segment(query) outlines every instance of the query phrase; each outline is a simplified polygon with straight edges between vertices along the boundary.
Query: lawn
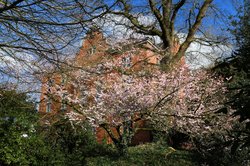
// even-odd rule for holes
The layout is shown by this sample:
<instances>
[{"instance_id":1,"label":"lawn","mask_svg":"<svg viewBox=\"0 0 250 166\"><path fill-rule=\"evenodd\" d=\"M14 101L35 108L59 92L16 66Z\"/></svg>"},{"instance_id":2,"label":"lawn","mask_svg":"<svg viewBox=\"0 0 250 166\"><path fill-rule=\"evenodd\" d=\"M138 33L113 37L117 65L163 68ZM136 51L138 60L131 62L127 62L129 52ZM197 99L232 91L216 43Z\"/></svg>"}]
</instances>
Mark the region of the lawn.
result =
<instances>
[{"instance_id":1,"label":"lawn","mask_svg":"<svg viewBox=\"0 0 250 166\"><path fill-rule=\"evenodd\" d=\"M124 156L119 156L114 153L109 153L109 155L105 155L93 157L88 157L86 160L88 166L141 166L145 166L149 165L156 166L192 166L199 165L197 156L195 153L188 151L181 150L177 150L167 146L159 144L151 143L150 144L138 145L140 146L133 147L129 147L128 152L128 154Z\"/></svg>"}]
</instances>

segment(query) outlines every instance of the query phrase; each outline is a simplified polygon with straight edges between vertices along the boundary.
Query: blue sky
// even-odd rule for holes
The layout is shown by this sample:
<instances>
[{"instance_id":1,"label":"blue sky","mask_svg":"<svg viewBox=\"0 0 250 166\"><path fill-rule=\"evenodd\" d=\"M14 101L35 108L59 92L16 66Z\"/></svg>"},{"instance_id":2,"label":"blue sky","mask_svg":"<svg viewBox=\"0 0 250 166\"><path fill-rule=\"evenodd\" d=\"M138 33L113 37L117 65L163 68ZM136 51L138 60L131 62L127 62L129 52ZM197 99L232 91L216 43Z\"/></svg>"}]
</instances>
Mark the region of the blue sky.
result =
<instances>
[{"instance_id":1,"label":"blue sky","mask_svg":"<svg viewBox=\"0 0 250 166\"><path fill-rule=\"evenodd\" d=\"M236 15L240 7L243 7L244 1L245 0L236 0L238 1L232 0L214 0L214 2L218 7L222 9L222 11L226 12L232 15ZM235 1L234 3L231 1Z\"/></svg>"},{"instance_id":2,"label":"blue sky","mask_svg":"<svg viewBox=\"0 0 250 166\"><path fill-rule=\"evenodd\" d=\"M203 22L203 28L211 30L210 32L215 35L219 35L220 36L224 33L226 33L226 31L230 25L230 24L232 20L228 20L229 16L235 16L240 5L242 5L244 0L214 0L214 2L213 3L218 10L215 13L214 11L210 11L209 16L204 19ZM190 8L189 4L188 6L184 6L184 10L179 12L179 14L176 19L176 29L180 29L183 28L185 22L187 17L188 17L188 12ZM134 6L144 6L148 4L148 0L130 0ZM138 8L133 12L144 12L148 10L144 7L140 7L142 8ZM110 4L116 0L105 0L106 3ZM182 33L186 33L187 29L183 29ZM179 0L173 0L176 4ZM202 0L198 0L196 1L202 3Z\"/></svg>"},{"instance_id":3,"label":"blue sky","mask_svg":"<svg viewBox=\"0 0 250 166\"><path fill-rule=\"evenodd\" d=\"M214 0L214 4L215 4L220 8L225 11L232 14L236 14L235 6L234 5L232 1L234 0ZM145 4L145 0L131 0L133 4L138 5L143 5L144 2ZM237 4L235 5L239 5L244 3L242 2L245 0L237 0ZM113 0L105 0L106 3L110 4L115 1Z\"/></svg>"}]
</instances>

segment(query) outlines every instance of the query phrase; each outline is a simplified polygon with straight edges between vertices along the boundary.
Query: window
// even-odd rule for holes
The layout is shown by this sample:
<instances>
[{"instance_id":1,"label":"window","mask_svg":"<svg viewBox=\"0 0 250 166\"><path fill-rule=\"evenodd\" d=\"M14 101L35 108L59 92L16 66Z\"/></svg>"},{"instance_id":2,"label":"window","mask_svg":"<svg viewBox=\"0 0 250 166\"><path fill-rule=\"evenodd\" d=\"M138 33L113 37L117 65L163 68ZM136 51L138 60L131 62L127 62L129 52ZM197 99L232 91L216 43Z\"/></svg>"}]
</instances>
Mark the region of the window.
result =
<instances>
[{"instance_id":1,"label":"window","mask_svg":"<svg viewBox=\"0 0 250 166\"><path fill-rule=\"evenodd\" d=\"M51 112L51 108L52 102L51 98L49 98L46 104L46 112Z\"/></svg>"},{"instance_id":2,"label":"window","mask_svg":"<svg viewBox=\"0 0 250 166\"><path fill-rule=\"evenodd\" d=\"M90 39L94 39L95 35L94 32L90 32L89 37Z\"/></svg>"},{"instance_id":3,"label":"window","mask_svg":"<svg viewBox=\"0 0 250 166\"><path fill-rule=\"evenodd\" d=\"M66 75L64 74L62 74L61 85L64 86L65 85L67 80L66 79Z\"/></svg>"},{"instance_id":4,"label":"window","mask_svg":"<svg viewBox=\"0 0 250 166\"><path fill-rule=\"evenodd\" d=\"M102 80L99 80L95 82L95 87L96 89L95 94L94 98L95 96L95 101L98 102L102 101L101 100L102 88L103 84Z\"/></svg>"},{"instance_id":5,"label":"window","mask_svg":"<svg viewBox=\"0 0 250 166\"><path fill-rule=\"evenodd\" d=\"M67 106L66 101L62 101L61 110L62 111L66 111L67 110Z\"/></svg>"},{"instance_id":6,"label":"window","mask_svg":"<svg viewBox=\"0 0 250 166\"><path fill-rule=\"evenodd\" d=\"M102 64L98 64L96 67L96 71L99 73L103 72L104 70L104 65Z\"/></svg>"},{"instance_id":7,"label":"window","mask_svg":"<svg viewBox=\"0 0 250 166\"><path fill-rule=\"evenodd\" d=\"M53 79L49 79L48 81L48 85L49 87L53 85L54 81Z\"/></svg>"},{"instance_id":8,"label":"window","mask_svg":"<svg viewBox=\"0 0 250 166\"><path fill-rule=\"evenodd\" d=\"M130 67L131 67L131 57L129 56L127 57L123 57L122 59L122 63L123 67L127 68Z\"/></svg>"},{"instance_id":9,"label":"window","mask_svg":"<svg viewBox=\"0 0 250 166\"><path fill-rule=\"evenodd\" d=\"M101 90L102 92L101 87L102 86L98 85L96 87L96 92L95 101L98 102L101 100Z\"/></svg>"},{"instance_id":10,"label":"window","mask_svg":"<svg viewBox=\"0 0 250 166\"><path fill-rule=\"evenodd\" d=\"M48 89L48 93L52 92L51 91L51 87L53 86L54 82L54 80L53 79L49 79L47 83Z\"/></svg>"},{"instance_id":11,"label":"window","mask_svg":"<svg viewBox=\"0 0 250 166\"><path fill-rule=\"evenodd\" d=\"M66 95L65 92L62 96L61 110L62 111L66 111L67 109L67 104L65 99Z\"/></svg>"},{"instance_id":12,"label":"window","mask_svg":"<svg viewBox=\"0 0 250 166\"><path fill-rule=\"evenodd\" d=\"M51 87L53 86L54 82L54 80L52 79L48 79L47 86L48 84L48 92L47 90L48 94L47 93L48 98L46 104L46 112L51 112L51 110L52 100L50 95L51 93Z\"/></svg>"},{"instance_id":13,"label":"window","mask_svg":"<svg viewBox=\"0 0 250 166\"><path fill-rule=\"evenodd\" d=\"M96 51L96 46L94 45L86 52L90 55L93 55Z\"/></svg>"}]
</instances>

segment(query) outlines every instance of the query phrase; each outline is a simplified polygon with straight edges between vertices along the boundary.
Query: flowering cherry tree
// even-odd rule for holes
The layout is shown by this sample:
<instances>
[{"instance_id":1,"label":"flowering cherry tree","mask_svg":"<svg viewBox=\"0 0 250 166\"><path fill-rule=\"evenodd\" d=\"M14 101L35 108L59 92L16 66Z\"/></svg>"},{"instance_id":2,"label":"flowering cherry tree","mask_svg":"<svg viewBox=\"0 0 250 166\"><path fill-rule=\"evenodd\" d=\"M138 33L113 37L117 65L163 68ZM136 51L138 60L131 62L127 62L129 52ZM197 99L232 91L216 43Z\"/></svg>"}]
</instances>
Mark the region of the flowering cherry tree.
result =
<instances>
[{"instance_id":1,"label":"flowering cherry tree","mask_svg":"<svg viewBox=\"0 0 250 166\"><path fill-rule=\"evenodd\" d=\"M109 63L103 63L90 68L87 70L80 70L74 73L74 77L72 78L70 83L77 89L78 93L77 95L68 94L65 98L68 104L73 105L76 111L67 113L71 121L86 120L95 127L101 127L105 129L114 143L118 148L123 149L129 144L133 135L136 131L136 122L139 120L148 120L155 128L166 131L171 127L192 135L205 135L216 130L221 131L225 129L230 129L233 119L228 114L219 114L219 116L215 116L217 111L221 109L225 100L225 88L222 79L214 76L208 72L203 70L195 71L189 71L186 66L182 67L167 73L155 68L133 72L129 70L121 70ZM54 91L54 95L62 96L66 90L57 86L57 91Z\"/></svg>"}]
</instances>

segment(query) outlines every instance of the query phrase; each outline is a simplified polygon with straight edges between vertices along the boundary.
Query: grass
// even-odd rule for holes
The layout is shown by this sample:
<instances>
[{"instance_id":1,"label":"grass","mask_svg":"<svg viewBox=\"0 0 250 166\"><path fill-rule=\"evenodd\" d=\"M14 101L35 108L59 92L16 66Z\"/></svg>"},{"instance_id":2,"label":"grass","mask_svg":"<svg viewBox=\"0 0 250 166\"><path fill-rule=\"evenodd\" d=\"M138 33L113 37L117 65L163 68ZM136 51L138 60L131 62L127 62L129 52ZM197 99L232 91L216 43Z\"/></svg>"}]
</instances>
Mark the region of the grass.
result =
<instances>
[{"instance_id":1,"label":"grass","mask_svg":"<svg viewBox=\"0 0 250 166\"><path fill-rule=\"evenodd\" d=\"M155 143L152 143L148 144L141 145L134 147L130 147L128 150L128 154L125 156L119 156L115 154L111 155L112 154L86 158L87 166L143 166L191 166L200 165L197 161L197 157L194 152L172 149L174 148L170 147L160 144Z\"/></svg>"}]
</instances>

